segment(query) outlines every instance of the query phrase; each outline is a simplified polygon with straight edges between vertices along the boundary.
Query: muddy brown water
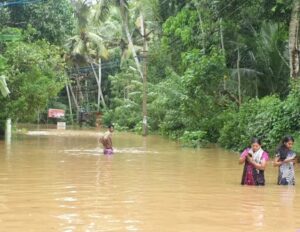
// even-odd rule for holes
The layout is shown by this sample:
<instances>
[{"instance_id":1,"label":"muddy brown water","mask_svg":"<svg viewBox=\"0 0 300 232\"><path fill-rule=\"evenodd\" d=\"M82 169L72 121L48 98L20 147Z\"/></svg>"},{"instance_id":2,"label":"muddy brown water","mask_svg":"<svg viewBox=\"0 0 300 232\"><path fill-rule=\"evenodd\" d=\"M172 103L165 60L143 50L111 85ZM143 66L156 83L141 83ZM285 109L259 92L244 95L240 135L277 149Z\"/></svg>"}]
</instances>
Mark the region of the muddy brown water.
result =
<instances>
[{"instance_id":1,"label":"muddy brown water","mask_svg":"<svg viewBox=\"0 0 300 232\"><path fill-rule=\"evenodd\" d=\"M95 130L83 131L69 130L65 131L47 130L39 130L15 137L10 144L0 141L0 232L46 232L50 231L71 232L144 231L148 232L164 231L168 232L231 231L300 231L300 182L294 187L276 186L277 169L268 164L266 175L266 187L252 187L240 186L242 167L237 164L238 154L232 153L220 148L198 149L183 148L178 144L158 136L150 136L146 138L133 134L116 132L113 139L116 152L113 156L102 156L102 149L97 140L100 132ZM295 177L300 180L298 168Z\"/></svg>"}]
</instances>

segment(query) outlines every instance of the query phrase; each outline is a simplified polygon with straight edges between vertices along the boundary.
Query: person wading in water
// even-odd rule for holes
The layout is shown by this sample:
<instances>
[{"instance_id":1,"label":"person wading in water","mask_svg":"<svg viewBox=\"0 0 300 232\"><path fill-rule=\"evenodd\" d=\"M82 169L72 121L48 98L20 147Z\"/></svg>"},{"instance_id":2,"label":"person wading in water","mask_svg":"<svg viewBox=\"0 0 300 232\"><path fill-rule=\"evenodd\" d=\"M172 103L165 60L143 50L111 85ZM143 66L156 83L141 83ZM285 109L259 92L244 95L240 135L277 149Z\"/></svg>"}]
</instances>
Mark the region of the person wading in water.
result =
<instances>
[{"instance_id":1,"label":"person wading in water","mask_svg":"<svg viewBox=\"0 0 300 232\"><path fill-rule=\"evenodd\" d=\"M275 156L274 165L275 166L279 167L278 179L277 183L279 184L277 185L295 185L295 171L296 157L297 159L296 154L292 149L294 143L294 139L293 137L288 135L289 136L286 136L282 139L281 144L278 148Z\"/></svg>"},{"instance_id":2,"label":"person wading in water","mask_svg":"<svg viewBox=\"0 0 300 232\"><path fill-rule=\"evenodd\" d=\"M109 125L108 128L108 130L100 137L99 141L103 146L103 150L104 148L103 153L106 155L112 155L113 153L112 135L112 134L114 130L114 126L113 125Z\"/></svg>"},{"instance_id":3,"label":"person wading in water","mask_svg":"<svg viewBox=\"0 0 300 232\"><path fill-rule=\"evenodd\" d=\"M251 147L245 149L242 153L239 159L239 164L244 164L243 174L242 177L241 184L244 185L265 185L264 171L269 157L268 153L264 151L261 147L261 140L257 138L252 138L251 143Z\"/></svg>"}]
</instances>

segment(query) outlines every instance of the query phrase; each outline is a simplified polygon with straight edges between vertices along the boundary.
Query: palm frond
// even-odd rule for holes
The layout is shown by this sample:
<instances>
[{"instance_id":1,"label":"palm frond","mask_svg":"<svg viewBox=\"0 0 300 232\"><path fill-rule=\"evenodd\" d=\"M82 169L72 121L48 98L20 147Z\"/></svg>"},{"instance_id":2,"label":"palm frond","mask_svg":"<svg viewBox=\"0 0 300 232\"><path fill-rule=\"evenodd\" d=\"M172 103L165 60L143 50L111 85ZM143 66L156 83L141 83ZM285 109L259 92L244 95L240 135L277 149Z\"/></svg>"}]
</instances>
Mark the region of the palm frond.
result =
<instances>
[{"instance_id":1,"label":"palm frond","mask_svg":"<svg viewBox=\"0 0 300 232\"><path fill-rule=\"evenodd\" d=\"M95 12L93 16L94 21L98 23L104 22L108 17L110 13L111 3L110 1L102 0L95 6Z\"/></svg>"},{"instance_id":2,"label":"palm frond","mask_svg":"<svg viewBox=\"0 0 300 232\"><path fill-rule=\"evenodd\" d=\"M82 54L86 52L84 52L85 45L84 41L80 40L76 41L76 43L74 43L73 51L71 53L74 55L78 54Z\"/></svg>"}]
</instances>

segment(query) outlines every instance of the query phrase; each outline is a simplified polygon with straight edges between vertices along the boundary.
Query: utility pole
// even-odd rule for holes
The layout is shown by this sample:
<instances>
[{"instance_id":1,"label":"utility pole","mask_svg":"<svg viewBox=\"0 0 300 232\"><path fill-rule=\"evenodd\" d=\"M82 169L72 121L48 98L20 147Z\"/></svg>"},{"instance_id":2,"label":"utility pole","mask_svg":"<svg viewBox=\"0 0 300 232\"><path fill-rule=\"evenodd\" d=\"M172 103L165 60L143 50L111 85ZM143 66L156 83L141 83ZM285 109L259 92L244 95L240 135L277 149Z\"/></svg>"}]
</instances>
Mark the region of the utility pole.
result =
<instances>
[{"instance_id":1,"label":"utility pole","mask_svg":"<svg viewBox=\"0 0 300 232\"><path fill-rule=\"evenodd\" d=\"M140 12L141 28L141 34L143 38L143 81L143 99L142 103L143 121L143 136L147 136L148 132L147 113L147 57L148 47L147 43L146 26L144 20L143 14L141 13Z\"/></svg>"}]
</instances>

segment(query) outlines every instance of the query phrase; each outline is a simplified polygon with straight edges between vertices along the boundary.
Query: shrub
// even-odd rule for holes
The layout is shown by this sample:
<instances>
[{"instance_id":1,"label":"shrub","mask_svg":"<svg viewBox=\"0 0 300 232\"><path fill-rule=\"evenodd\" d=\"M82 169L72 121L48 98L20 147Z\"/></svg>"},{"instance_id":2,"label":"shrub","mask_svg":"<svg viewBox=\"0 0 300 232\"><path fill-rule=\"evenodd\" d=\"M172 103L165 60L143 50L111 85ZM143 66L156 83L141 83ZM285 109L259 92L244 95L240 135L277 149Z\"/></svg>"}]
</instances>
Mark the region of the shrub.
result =
<instances>
[{"instance_id":1,"label":"shrub","mask_svg":"<svg viewBox=\"0 0 300 232\"><path fill-rule=\"evenodd\" d=\"M251 137L258 137L262 139L266 149L271 149L278 141L284 131L286 131L286 123L281 122L282 108L282 103L278 97L274 96L270 96L259 100L253 99L243 104L237 112L232 112L231 115L224 124L224 127L221 129L220 134L219 142L224 147L236 150L241 150L249 144Z\"/></svg>"},{"instance_id":2,"label":"shrub","mask_svg":"<svg viewBox=\"0 0 300 232\"><path fill-rule=\"evenodd\" d=\"M221 129L220 134L219 143L223 146L235 150L241 150L249 144L250 138L254 136L261 138L265 149L269 150L273 152L282 137L286 134L292 134L299 130L300 126L299 122L300 118L300 96L297 85L293 89L287 99L282 101L277 96L270 96L257 100L258 99L253 99L243 104L238 111L233 111L228 119L224 123L224 127Z\"/></svg>"},{"instance_id":3,"label":"shrub","mask_svg":"<svg viewBox=\"0 0 300 232\"><path fill-rule=\"evenodd\" d=\"M191 147L202 147L206 145L207 141L204 139L206 135L206 132L204 131L198 130L200 131L185 131L183 135L181 136L179 140L183 143L183 145Z\"/></svg>"}]
</instances>

